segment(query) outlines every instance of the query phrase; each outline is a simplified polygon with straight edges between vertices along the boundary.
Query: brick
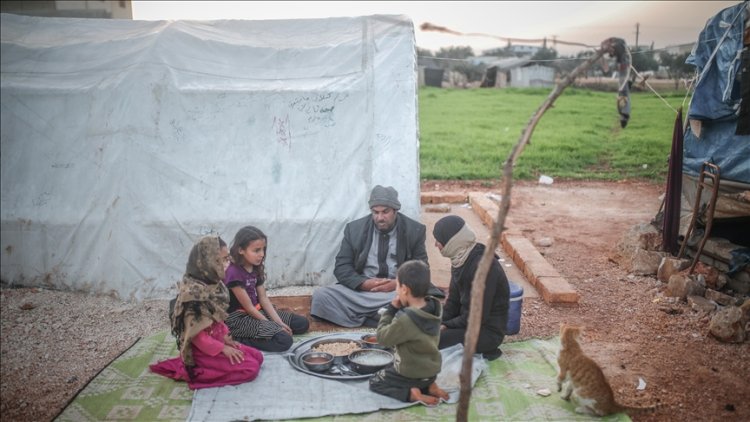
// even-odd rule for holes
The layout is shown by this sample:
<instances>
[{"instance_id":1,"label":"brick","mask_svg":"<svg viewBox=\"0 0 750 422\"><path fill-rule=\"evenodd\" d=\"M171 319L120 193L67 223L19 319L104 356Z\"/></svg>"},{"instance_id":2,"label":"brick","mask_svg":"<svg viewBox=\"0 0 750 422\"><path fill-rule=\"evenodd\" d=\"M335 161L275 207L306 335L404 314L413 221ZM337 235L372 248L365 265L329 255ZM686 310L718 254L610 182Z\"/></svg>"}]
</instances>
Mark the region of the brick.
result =
<instances>
[{"instance_id":1,"label":"brick","mask_svg":"<svg viewBox=\"0 0 750 422\"><path fill-rule=\"evenodd\" d=\"M422 192L420 196L422 204L427 204L432 203L436 204L443 203L465 203L469 200L466 194L450 192Z\"/></svg>"},{"instance_id":2,"label":"brick","mask_svg":"<svg viewBox=\"0 0 750 422\"><path fill-rule=\"evenodd\" d=\"M525 260L526 266L534 275L534 277L560 277L560 275L556 269L550 264L542 257L540 256Z\"/></svg>"},{"instance_id":3,"label":"brick","mask_svg":"<svg viewBox=\"0 0 750 422\"><path fill-rule=\"evenodd\" d=\"M562 277L539 277L539 287L537 287L546 303L551 303L574 304L579 302L579 294L570 285L567 280Z\"/></svg>"},{"instance_id":4,"label":"brick","mask_svg":"<svg viewBox=\"0 0 750 422\"><path fill-rule=\"evenodd\" d=\"M500 244L519 269L547 303L564 304L577 304L579 300L579 295L568 282L539 252L531 241L516 231L504 231L501 235ZM500 207L483 193L479 192L473 192L468 194L468 199L474 211L487 227L492 227Z\"/></svg>"},{"instance_id":5,"label":"brick","mask_svg":"<svg viewBox=\"0 0 750 422\"><path fill-rule=\"evenodd\" d=\"M523 271L525 267L525 258L530 258L538 254L536 248L524 237L519 235L503 234L502 239L504 246L507 245L505 249L508 254L513 260L516 265Z\"/></svg>"},{"instance_id":6,"label":"brick","mask_svg":"<svg viewBox=\"0 0 750 422\"><path fill-rule=\"evenodd\" d=\"M484 193L480 192L471 192L468 196L469 203L474 211L488 228L493 227L499 208L493 201L486 197Z\"/></svg>"}]
</instances>

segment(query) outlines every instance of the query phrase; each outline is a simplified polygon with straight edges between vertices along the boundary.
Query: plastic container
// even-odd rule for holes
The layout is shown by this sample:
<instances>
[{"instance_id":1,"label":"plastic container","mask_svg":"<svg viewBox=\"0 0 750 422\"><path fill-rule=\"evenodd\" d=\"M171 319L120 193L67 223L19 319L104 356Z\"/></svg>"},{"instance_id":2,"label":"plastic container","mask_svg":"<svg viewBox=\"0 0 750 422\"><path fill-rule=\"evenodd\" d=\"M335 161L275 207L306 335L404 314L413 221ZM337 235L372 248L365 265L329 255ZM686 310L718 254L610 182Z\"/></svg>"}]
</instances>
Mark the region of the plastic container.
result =
<instances>
[{"instance_id":1,"label":"plastic container","mask_svg":"<svg viewBox=\"0 0 750 422\"><path fill-rule=\"evenodd\" d=\"M509 280L510 296L510 301L507 325L506 330L506 335L513 335L519 333L521 320L523 295L523 287L510 281Z\"/></svg>"}]
</instances>

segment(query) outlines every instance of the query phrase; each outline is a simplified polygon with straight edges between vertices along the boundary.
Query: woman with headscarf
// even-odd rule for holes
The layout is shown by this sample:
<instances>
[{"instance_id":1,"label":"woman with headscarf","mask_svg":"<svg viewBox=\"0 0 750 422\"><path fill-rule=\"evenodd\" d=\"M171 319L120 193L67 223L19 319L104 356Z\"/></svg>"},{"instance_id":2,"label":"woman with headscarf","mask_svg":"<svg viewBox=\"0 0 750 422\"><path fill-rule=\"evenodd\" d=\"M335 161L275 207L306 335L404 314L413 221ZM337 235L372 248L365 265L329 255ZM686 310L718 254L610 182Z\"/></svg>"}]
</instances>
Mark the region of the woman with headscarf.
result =
<instances>
[{"instance_id":1,"label":"woman with headscarf","mask_svg":"<svg viewBox=\"0 0 750 422\"><path fill-rule=\"evenodd\" d=\"M261 352L253 348L234 341L229 334L229 330L223 321L227 316L226 310L229 303L229 293L223 282L224 273L229 260L229 253L226 243L217 236L205 236L194 245L190 253L185 275L179 285L179 290L171 320L173 334L176 338L180 356L150 365L150 369L154 372L173 379L187 381L190 388L195 389L238 384L254 380L257 376L264 357Z\"/></svg>"},{"instance_id":2,"label":"woman with headscarf","mask_svg":"<svg viewBox=\"0 0 750 422\"><path fill-rule=\"evenodd\" d=\"M460 216L451 215L442 218L435 225L433 231L437 247L443 255L451 260L451 278L448 297L444 306L439 346L440 350L464 341L468 323L472 285L477 268L485 249L485 245L477 243L475 234ZM481 325L476 347L477 353L481 353L490 361L502 355L499 347L505 336L508 317L510 292L506 276L495 255L489 270L484 291Z\"/></svg>"}]
</instances>

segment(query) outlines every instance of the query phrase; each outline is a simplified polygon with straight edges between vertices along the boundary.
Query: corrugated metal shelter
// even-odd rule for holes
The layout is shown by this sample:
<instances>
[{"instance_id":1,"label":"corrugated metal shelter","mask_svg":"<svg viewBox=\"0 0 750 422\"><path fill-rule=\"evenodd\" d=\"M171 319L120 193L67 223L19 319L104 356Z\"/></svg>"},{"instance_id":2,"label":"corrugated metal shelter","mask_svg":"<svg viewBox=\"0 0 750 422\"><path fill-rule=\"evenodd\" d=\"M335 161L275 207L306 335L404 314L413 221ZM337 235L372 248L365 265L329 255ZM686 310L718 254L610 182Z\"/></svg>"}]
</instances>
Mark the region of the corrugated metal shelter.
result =
<instances>
[{"instance_id":1,"label":"corrugated metal shelter","mask_svg":"<svg viewBox=\"0 0 750 422\"><path fill-rule=\"evenodd\" d=\"M480 57L472 58L472 62L476 64L483 64L487 66L481 87L495 87L499 88L512 87L545 87L554 85L555 70L550 67L540 65L533 63L529 57L514 57L508 58L486 57Z\"/></svg>"}]
</instances>

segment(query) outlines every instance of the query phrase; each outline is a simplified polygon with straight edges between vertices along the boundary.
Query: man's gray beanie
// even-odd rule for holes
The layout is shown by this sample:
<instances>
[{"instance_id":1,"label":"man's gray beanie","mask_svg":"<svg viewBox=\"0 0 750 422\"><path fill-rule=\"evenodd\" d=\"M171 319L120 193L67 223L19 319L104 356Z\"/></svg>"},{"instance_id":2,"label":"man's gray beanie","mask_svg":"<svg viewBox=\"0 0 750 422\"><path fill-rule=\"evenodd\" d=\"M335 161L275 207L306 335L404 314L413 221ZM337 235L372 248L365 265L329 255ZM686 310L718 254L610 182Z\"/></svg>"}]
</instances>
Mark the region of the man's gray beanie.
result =
<instances>
[{"instance_id":1,"label":"man's gray beanie","mask_svg":"<svg viewBox=\"0 0 750 422\"><path fill-rule=\"evenodd\" d=\"M402 207L398 199L398 193L392 186L384 187L380 185L376 185L372 190L369 201L369 207L371 208L375 206L383 206L398 210Z\"/></svg>"}]
</instances>

